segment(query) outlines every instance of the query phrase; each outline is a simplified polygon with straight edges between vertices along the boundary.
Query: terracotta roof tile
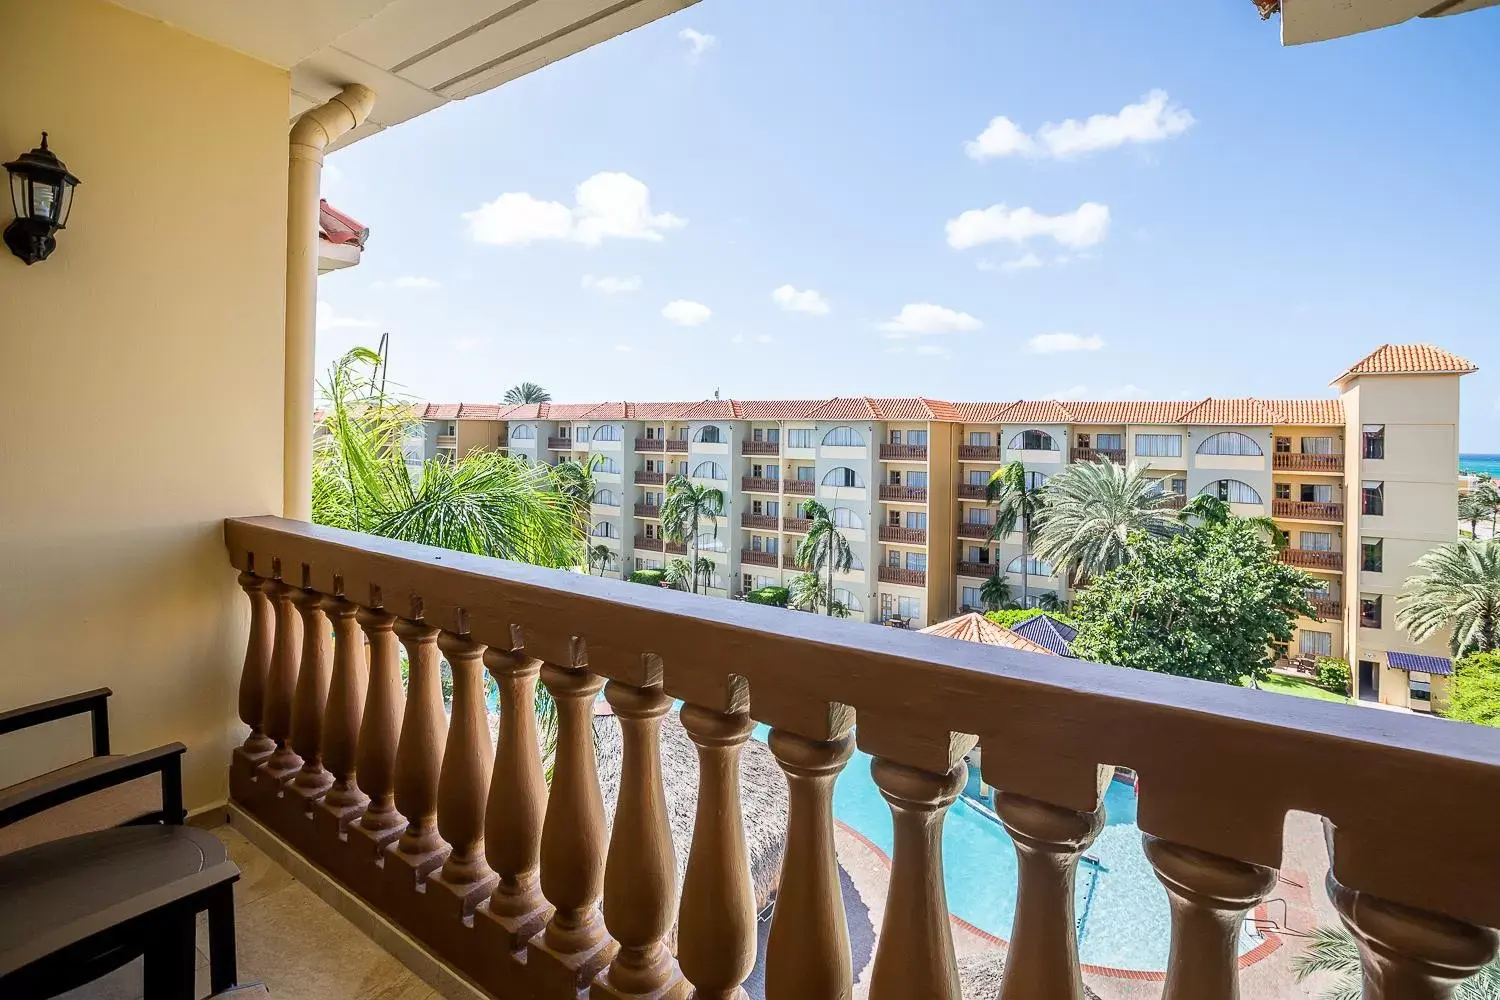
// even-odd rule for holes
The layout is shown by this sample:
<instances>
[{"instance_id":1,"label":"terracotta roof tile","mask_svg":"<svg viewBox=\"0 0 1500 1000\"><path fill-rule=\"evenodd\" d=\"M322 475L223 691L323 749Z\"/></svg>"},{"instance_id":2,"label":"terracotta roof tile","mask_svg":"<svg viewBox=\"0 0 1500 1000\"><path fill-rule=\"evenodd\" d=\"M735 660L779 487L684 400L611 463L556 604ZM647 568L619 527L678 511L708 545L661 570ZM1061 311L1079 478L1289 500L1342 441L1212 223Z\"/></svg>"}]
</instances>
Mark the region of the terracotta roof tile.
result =
<instances>
[{"instance_id":1,"label":"terracotta roof tile","mask_svg":"<svg viewBox=\"0 0 1500 1000\"><path fill-rule=\"evenodd\" d=\"M921 633L989 645L1001 646L1024 651L1049 655L1057 655L1044 646L990 621L981 614L971 612L922 629Z\"/></svg>"},{"instance_id":2,"label":"terracotta roof tile","mask_svg":"<svg viewBox=\"0 0 1500 1000\"><path fill-rule=\"evenodd\" d=\"M1236 425L1271 425L1279 422L1278 413L1269 408L1264 401L1252 398L1222 398L1208 397L1181 416L1181 422L1187 424Z\"/></svg>"},{"instance_id":3,"label":"terracotta roof tile","mask_svg":"<svg viewBox=\"0 0 1500 1000\"><path fill-rule=\"evenodd\" d=\"M1351 377L1369 375L1422 374L1466 374L1479 370L1467 359L1429 344L1398 345L1385 343L1336 378L1332 384L1337 384Z\"/></svg>"},{"instance_id":4,"label":"terracotta roof tile","mask_svg":"<svg viewBox=\"0 0 1500 1000\"><path fill-rule=\"evenodd\" d=\"M787 420L808 419L813 410L823 404L826 400L748 400L740 403L746 420Z\"/></svg>"},{"instance_id":5,"label":"terracotta roof tile","mask_svg":"<svg viewBox=\"0 0 1500 1000\"><path fill-rule=\"evenodd\" d=\"M330 206L326 200L320 199L319 226L319 238L336 245L351 244L363 250L370 232L369 228L351 217Z\"/></svg>"},{"instance_id":6,"label":"terracotta roof tile","mask_svg":"<svg viewBox=\"0 0 1500 1000\"><path fill-rule=\"evenodd\" d=\"M1280 418L1278 423L1286 425L1303 426L1344 426L1344 413L1341 399L1333 399L1305 399L1265 400L1266 405L1276 412Z\"/></svg>"},{"instance_id":7,"label":"terracotta roof tile","mask_svg":"<svg viewBox=\"0 0 1500 1000\"><path fill-rule=\"evenodd\" d=\"M1151 401L1130 400L1126 401L1080 401L1068 403L1068 409L1074 414L1077 423L1100 425L1148 424L1165 424L1180 423L1184 414L1197 404L1193 401Z\"/></svg>"},{"instance_id":8,"label":"terracotta roof tile","mask_svg":"<svg viewBox=\"0 0 1500 1000\"><path fill-rule=\"evenodd\" d=\"M827 420L850 420L875 419L875 414L873 407L868 399L863 397L834 397L819 404L806 414L808 419Z\"/></svg>"},{"instance_id":9,"label":"terracotta roof tile","mask_svg":"<svg viewBox=\"0 0 1500 1000\"><path fill-rule=\"evenodd\" d=\"M458 418L462 403L429 403L423 416L427 420L453 420Z\"/></svg>"},{"instance_id":10,"label":"terracotta roof tile","mask_svg":"<svg viewBox=\"0 0 1500 1000\"><path fill-rule=\"evenodd\" d=\"M496 420L500 419L501 404L460 403L459 408L459 419Z\"/></svg>"},{"instance_id":11,"label":"terracotta roof tile","mask_svg":"<svg viewBox=\"0 0 1500 1000\"><path fill-rule=\"evenodd\" d=\"M1055 400L1019 400L1008 407L998 415L996 422L1010 424L1064 424L1074 422L1073 414L1065 405Z\"/></svg>"}]
</instances>

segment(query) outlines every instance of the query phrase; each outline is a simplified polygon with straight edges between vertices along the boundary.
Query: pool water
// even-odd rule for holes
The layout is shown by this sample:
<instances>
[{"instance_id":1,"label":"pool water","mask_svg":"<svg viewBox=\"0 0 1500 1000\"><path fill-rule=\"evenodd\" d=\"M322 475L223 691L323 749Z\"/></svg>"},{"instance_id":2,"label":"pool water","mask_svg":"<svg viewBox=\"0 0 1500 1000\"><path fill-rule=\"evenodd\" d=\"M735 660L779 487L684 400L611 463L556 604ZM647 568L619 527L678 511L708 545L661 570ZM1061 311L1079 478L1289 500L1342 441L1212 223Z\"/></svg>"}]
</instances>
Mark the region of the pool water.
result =
<instances>
[{"instance_id":1,"label":"pool water","mask_svg":"<svg viewBox=\"0 0 1500 1000\"><path fill-rule=\"evenodd\" d=\"M1137 821L1137 794L1131 785L1116 779L1105 793L1106 825L1088 852L1088 859L1080 864L1076 884L1075 914L1078 920L1080 960L1086 964L1134 971L1160 971L1166 968L1170 939L1170 914L1166 893L1145 856ZM987 807L973 804L965 793L948 812L943 833L944 879L950 913L1001 939L1010 939L1016 899L1017 863L1013 841ZM891 811L870 775L871 756L857 750L834 786L834 816L890 855L894 847ZM1257 945L1261 938L1246 922L1239 941L1241 954ZM768 737L768 727L759 725L752 737L764 743Z\"/></svg>"}]
</instances>

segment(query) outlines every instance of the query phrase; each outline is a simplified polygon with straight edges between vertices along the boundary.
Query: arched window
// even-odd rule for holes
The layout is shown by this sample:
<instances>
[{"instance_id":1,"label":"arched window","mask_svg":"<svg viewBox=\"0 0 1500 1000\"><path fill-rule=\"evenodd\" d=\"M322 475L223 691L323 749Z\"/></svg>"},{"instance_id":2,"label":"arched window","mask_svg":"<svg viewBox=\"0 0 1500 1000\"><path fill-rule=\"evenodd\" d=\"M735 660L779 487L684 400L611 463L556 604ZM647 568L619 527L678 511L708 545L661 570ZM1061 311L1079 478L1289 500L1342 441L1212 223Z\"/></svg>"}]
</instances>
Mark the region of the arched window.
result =
<instances>
[{"instance_id":1,"label":"arched window","mask_svg":"<svg viewBox=\"0 0 1500 1000\"><path fill-rule=\"evenodd\" d=\"M536 432L534 427L530 425L519 425L510 431L509 436L510 440L534 440L536 436Z\"/></svg>"},{"instance_id":2,"label":"arched window","mask_svg":"<svg viewBox=\"0 0 1500 1000\"><path fill-rule=\"evenodd\" d=\"M861 447L866 444L860 432L856 428L846 425L842 425L833 428L825 434L822 442L823 446L856 447Z\"/></svg>"},{"instance_id":3,"label":"arched window","mask_svg":"<svg viewBox=\"0 0 1500 1000\"><path fill-rule=\"evenodd\" d=\"M1029 575L1044 576L1053 576L1054 568L1051 563L1033 556L1028 559L1026 571ZM1022 570L1022 557L1018 556L1006 566L1006 572L1020 574Z\"/></svg>"},{"instance_id":4,"label":"arched window","mask_svg":"<svg viewBox=\"0 0 1500 1000\"><path fill-rule=\"evenodd\" d=\"M842 529L853 529L860 530L864 529L864 523L857 513L846 507L839 506L831 509L830 514L833 524Z\"/></svg>"},{"instance_id":5,"label":"arched window","mask_svg":"<svg viewBox=\"0 0 1500 1000\"><path fill-rule=\"evenodd\" d=\"M593 503L599 505L614 507L620 506L620 499L612 490L606 489L601 489L596 491L593 497Z\"/></svg>"},{"instance_id":6,"label":"arched window","mask_svg":"<svg viewBox=\"0 0 1500 1000\"><path fill-rule=\"evenodd\" d=\"M1262 504L1263 500L1256 490L1244 482L1233 479L1223 479L1208 483L1200 492L1204 494L1217 496L1221 500L1231 503L1252 504Z\"/></svg>"},{"instance_id":7,"label":"arched window","mask_svg":"<svg viewBox=\"0 0 1500 1000\"><path fill-rule=\"evenodd\" d=\"M621 432L619 427L614 425L603 425L593 429L593 441L617 441L621 440Z\"/></svg>"},{"instance_id":8,"label":"arched window","mask_svg":"<svg viewBox=\"0 0 1500 1000\"><path fill-rule=\"evenodd\" d=\"M593 537L616 539L620 537L619 529L612 521L601 521L594 524L591 533Z\"/></svg>"},{"instance_id":9,"label":"arched window","mask_svg":"<svg viewBox=\"0 0 1500 1000\"><path fill-rule=\"evenodd\" d=\"M724 469L717 463L713 461L703 461L696 466L691 474L693 478L720 480L728 479Z\"/></svg>"},{"instance_id":10,"label":"arched window","mask_svg":"<svg viewBox=\"0 0 1500 1000\"><path fill-rule=\"evenodd\" d=\"M727 551L725 540L711 532L701 532L697 537L697 547L700 552L712 552L721 553Z\"/></svg>"},{"instance_id":11,"label":"arched window","mask_svg":"<svg viewBox=\"0 0 1500 1000\"><path fill-rule=\"evenodd\" d=\"M1026 473L1025 480L1028 489L1040 489L1046 482L1049 476L1040 472L1030 471Z\"/></svg>"},{"instance_id":12,"label":"arched window","mask_svg":"<svg viewBox=\"0 0 1500 1000\"><path fill-rule=\"evenodd\" d=\"M1253 439L1242 433L1230 431L1212 434L1202 442L1197 449L1197 454L1208 455L1235 456L1263 456L1263 450Z\"/></svg>"},{"instance_id":13,"label":"arched window","mask_svg":"<svg viewBox=\"0 0 1500 1000\"><path fill-rule=\"evenodd\" d=\"M862 605L852 592L843 588L835 588L833 592L834 600L841 604L848 610L854 613L858 613L863 611Z\"/></svg>"},{"instance_id":14,"label":"arched window","mask_svg":"<svg viewBox=\"0 0 1500 1000\"><path fill-rule=\"evenodd\" d=\"M619 474L621 470L619 463L613 459L608 457L604 457L599 460L594 471L598 473Z\"/></svg>"},{"instance_id":15,"label":"arched window","mask_svg":"<svg viewBox=\"0 0 1500 1000\"><path fill-rule=\"evenodd\" d=\"M1022 431L1013 436L1008 446L1010 449L1031 450L1047 450L1054 451L1059 450L1057 443L1050 435L1043 431L1031 429Z\"/></svg>"},{"instance_id":16,"label":"arched window","mask_svg":"<svg viewBox=\"0 0 1500 1000\"><path fill-rule=\"evenodd\" d=\"M836 467L828 472L822 479L822 484L828 486L858 488L865 485L862 479L855 470L847 467Z\"/></svg>"},{"instance_id":17,"label":"arched window","mask_svg":"<svg viewBox=\"0 0 1500 1000\"><path fill-rule=\"evenodd\" d=\"M710 424L702 427L698 429L694 436L695 441L701 443L722 443L721 430L719 426Z\"/></svg>"}]
</instances>

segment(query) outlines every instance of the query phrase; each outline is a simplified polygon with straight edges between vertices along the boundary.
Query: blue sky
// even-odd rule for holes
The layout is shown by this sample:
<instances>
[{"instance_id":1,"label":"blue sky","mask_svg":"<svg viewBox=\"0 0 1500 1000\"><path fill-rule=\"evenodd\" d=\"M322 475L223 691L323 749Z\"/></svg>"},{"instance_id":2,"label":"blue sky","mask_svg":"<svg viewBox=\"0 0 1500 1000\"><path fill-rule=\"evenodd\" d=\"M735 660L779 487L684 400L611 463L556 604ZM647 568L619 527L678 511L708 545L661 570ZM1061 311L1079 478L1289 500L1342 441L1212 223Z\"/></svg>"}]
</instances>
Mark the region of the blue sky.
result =
<instances>
[{"instance_id":1,"label":"blue sky","mask_svg":"<svg viewBox=\"0 0 1500 1000\"><path fill-rule=\"evenodd\" d=\"M560 400L810 397L857 394L973 399L1326 395L1330 378L1381 342L1432 341L1474 359L1482 371L1464 380L1462 450L1500 452L1500 274L1495 267L1500 200L1500 8L1287 49L1247 0L1141 5L950 0L937 4L707 0L491 92L431 113L332 156L324 194L374 231L360 267L321 278L319 360L391 332L393 377L422 399L496 401L517 380L542 382Z\"/></svg>"}]
</instances>

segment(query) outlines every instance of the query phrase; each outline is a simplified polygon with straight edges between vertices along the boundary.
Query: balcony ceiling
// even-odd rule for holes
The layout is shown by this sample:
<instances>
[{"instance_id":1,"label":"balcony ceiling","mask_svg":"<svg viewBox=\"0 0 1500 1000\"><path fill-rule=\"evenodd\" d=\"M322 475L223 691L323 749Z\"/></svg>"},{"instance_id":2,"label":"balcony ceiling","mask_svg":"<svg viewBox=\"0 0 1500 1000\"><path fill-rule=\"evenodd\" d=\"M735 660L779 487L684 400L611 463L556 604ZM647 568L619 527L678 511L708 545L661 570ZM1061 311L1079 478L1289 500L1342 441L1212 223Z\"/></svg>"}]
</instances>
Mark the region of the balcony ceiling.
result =
<instances>
[{"instance_id":1,"label":"balcony ceiling","mask_svg":"<svg viewBox=\"0 0 1500 1000\"><path fill-rule=\"evenodd\" d=\"M1451 15L1500 5L1500 0L1283 0L1281 6L1282 42L1286 45L1327 40L1394 25L1416 17L1434 17Z\"/></svg>"},{"instance_id":2,"label":"balcony ceiling","mask_svg":"<svg viewBox=\"0 0 1500 1000\"><path fill-rule=\"evenodd\" d=\"M291 118L332 96L345 84L362 82L378 94L374 112L366 124L343 137L340 147L445 104L483 92L583 49L693 4L697 0L258 0L252 4L230 0L117 0L121 5L227 47L291 71Z\"/></svg>"}]
</instances>

